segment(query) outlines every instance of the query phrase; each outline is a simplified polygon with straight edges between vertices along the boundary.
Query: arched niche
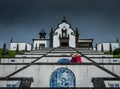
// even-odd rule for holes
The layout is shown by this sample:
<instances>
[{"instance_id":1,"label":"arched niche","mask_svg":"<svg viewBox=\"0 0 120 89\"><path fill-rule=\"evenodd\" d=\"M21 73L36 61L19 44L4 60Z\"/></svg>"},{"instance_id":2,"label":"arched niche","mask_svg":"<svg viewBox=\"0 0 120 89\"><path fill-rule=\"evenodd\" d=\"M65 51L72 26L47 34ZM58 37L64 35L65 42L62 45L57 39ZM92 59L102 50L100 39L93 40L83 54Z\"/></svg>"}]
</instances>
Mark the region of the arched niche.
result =
<instances>
[{"instance_id":1,"label":"arched niche","mask_svg":"<svg viewBox=\"0 0 120 89\"><path fill-rule=\"evenodd\" d=\"M69 63L71 62L67 59L63 58L64 59L60 59L56 62L59 63Z\"/></svg>"},{"instance_id":2,"label":"arched niche","mask_svg":"<svg viewBox=\"0 0 120 89\"><path fill-rule=\"evenodd\" d=\"M63 68L59 68L54 71L51 76L50 81L50 87L75 87L76 86L76 82L74 81L76 81L75 76L73 72L67 68L61 67Z\"/></svg>"}]
</instances>

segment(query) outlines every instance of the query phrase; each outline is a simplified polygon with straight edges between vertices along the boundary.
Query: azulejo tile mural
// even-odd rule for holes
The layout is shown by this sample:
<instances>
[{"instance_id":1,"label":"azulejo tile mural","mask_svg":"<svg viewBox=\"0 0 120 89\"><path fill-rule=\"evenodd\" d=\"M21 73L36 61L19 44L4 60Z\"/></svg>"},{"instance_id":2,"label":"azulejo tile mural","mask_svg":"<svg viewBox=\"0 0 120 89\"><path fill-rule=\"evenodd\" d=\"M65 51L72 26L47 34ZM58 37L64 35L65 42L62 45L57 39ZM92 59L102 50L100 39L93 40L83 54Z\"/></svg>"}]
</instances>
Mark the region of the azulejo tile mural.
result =
<instances>
[{"instance_id":1,"label":"azulejo tile mural","mask_svg":"<svg viewBox=\"0 0 120 89\"><path fill-rule=\"evenodd\" d=\"M67 59L63 58L64 59L59 59L57 63L69 63L71 62Z\"/></svg>"},{"instance_id":2,"label":"azulejo tile mural","mask_svg":"<svg viewBox=\"0 0 120 89\"><path fill-rule=\"evenodd\" d=\"M76 80L74 75L72 71L67 68L61 67L63 68L59 68L54 71L51 76L50 83L50 87L75 87L76 83L75 80Z\"/></svg>"}]
</instances>

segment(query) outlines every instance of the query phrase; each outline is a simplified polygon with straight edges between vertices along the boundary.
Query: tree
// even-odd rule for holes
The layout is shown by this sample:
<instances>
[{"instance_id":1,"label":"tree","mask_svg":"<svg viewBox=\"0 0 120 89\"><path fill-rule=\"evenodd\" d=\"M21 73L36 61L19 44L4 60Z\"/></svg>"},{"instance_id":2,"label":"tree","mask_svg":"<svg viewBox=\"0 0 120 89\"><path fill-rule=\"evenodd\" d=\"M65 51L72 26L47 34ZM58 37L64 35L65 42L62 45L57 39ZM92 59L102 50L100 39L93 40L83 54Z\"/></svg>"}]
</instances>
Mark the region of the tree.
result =
<instances>
[{"instance_id":1,"label":"tree","mask_svg":"<svg viewBox=\"0 0 120 89\"><path fill-rule=\"evenodd\" d=\"M25 44L25 52L27 52L27 44Z\"/></svg>"},{"instance_id":2,"label":"tree","mask_svg":"<svg viewBox=\"0 0 120 89\"><path fill-rule=\"evenodd\" d=\"M118 37L116 40L117 43L119 43Z\"/></svg>"},{"instance_id":3,"label":"tree","mask_svg":"<svg viewBox=\"0 0 120 89\"><path fill-rule=\"evenodd\" d=\"M120 55L120 48L118 48L113 51L113 55Z\"/></svg>"},{"instance_id":4,"label":"tree","mask_svg":"<svg viewBox=\"0 0 120 89\"><path fill-rule=\"evenodd\" d=\"M5 57L6 55L6 43L4 43L3 46L2 53L2 57Z\"/></svg>"},{"instance_id":5,"label":"tree","mask_svg":"<svg viewBox=\"0 0 120 89\"><path fill-rule=\"evenodd\" d=\"M39 45L39 50L41 47L39 43Z\"/></svg>"},{"instance_id":6,"label":"tree","mask_svg":"<svg viewBox=\"0 0 120 89\"><path fill-rule=\"evenodd\" d=\"M17 44L16 50L16 54L20 53L19 52L19 44Z\"/></svg>"},{"instance_id":7,"label":"tree","mask_svg":"<svg viewBox=\"0 0 120 89\"><path fill-rule=\"evenodd\" d=\"M101 46L101 52L104 52L104 48L102 43Z\"/></svg>"},{"instance_id":8,"label":"tree","mask_svg":"<svg viewBox=\"0 0 120 89\"><path fill-rule=\"evenodd\" d=\"M36 43L35 49L37 50L37 45Z\"/></svg>"},{"instance_id":9,"label":"tree","mask_svg":"<svg viewBox=\"0 0 120 89\"><path fill-rule=\"evenodd\" d=\"M12 37L10 42L12 43L13 41Z\"/></svg>"},{"instance_id":10,"label":"tree","mask_svg":"<svg viewBox=\"0 0 120 89\"><path fill-rule=\"evenodd\" d=\"M31 50L33 50L33 42L31 45Z\"/></svg>"},{"instance_id":11,"label":"tree","mask_svg":"<svg viewBox=\"0 0 120 89\"><path fill-rule=\"evenodd\" d=\"M109 53L112 54L112 47L111 42L109 48Z\"/></svg>"},{"instance_id":12,"label":"tree","mask_svg":"<svg viewBox=\"0 0 120 89\"><path fill-rule=\"evenodd\" d=\"M50 37L50 47L53 47L53 36L54 32L52 27L51 30L51 31L49 35Z\"/></svg>"},{"instance_id":13,"label":"tree","mask_svg":"<svg viewBox=\"0 0 120 89\"><path fill-rule=\"evenodd\" d=\"M98 50L97 47L97 42L95 48L96 48L96 52Z\"/></svg>"}]
</instances>

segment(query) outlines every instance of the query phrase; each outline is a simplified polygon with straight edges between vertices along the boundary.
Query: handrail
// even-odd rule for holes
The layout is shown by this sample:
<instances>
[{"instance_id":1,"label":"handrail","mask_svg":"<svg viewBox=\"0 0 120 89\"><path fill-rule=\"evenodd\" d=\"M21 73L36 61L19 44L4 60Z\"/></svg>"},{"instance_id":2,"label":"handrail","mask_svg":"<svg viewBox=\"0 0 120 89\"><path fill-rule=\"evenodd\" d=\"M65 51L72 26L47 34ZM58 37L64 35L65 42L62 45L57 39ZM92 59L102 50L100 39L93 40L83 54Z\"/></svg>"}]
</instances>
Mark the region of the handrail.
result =
<instances>
[{"instance_id":1,"label":"handrail","mask_svg":"<svg viewBox=\"0 0 120 89\"><path fill-rule=\"evenodd\" d=\"M49 53L53 51L55 48L52 49L48 52L45 54L44 54L40 57L39 57L35 60L31 62L25 66L24 66L21 68L6 76L5 78L7 79L11 77L12 76L17 73L30 66L40 59L44 57Z\"/></svg>"},{"instance_id":2,"label":"handrail","mask_svg":"<svg viewBox=\"0 0 120 89\"><path fill-rule=\"evenodd\" d=\"M93 63L93 65L94 65L99 68L103 70L113 76L119 79L120 81L120 76L112 72L105 68L101 66L96 62L92 60L88 57L84 55L84 54L77 50L78 49L73 48L77 53L82 54L80 55L84 57Z\"/></svg>"},{"instance_id":3,"label":"handrail","mask_svg":"<svg viewBox=\"0 0 120 89\"><path fill-rule=\"evenodd\" d=\"M119 76L116 74L101 66L96 62L92 60L88 57L86 56L82 53L76 49L71 47L69 47L75 50L76 52L82 54L80 55L84 57L93 63L93 65L94 65L99 68L103 70L113 76L119 79L120 79L120 76ZM36 62L38 60L44 57L49 53L53 51L53 50L57 48L54 48L52 49L48 52L35 60L31 62L25 66L21 68L10 74L5 77L6 78L8 78L17 73L30 66Z\"/></svg>"}]
</instances>

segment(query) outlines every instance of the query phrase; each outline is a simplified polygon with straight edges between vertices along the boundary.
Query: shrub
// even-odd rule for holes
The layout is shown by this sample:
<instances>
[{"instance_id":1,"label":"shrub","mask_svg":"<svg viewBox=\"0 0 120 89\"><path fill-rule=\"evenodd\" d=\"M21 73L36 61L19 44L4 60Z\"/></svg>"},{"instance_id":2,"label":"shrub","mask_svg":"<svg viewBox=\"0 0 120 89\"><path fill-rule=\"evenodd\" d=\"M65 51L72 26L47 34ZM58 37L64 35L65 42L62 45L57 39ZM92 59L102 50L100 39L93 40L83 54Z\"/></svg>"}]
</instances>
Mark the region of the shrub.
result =
<instances>
[{"instance_id":1,"label":"shrub","mask_svg":"<svg viewBox=\"0 0 120 89\"><path fill-rule=\"evenodd\" d=\"M105 52L103 53L107 55L111 53L109 51L105 51Z\"/></svg>"},{"instance_id":2,"label":"shrub","mask_svg":"<svg viewBox=\"0 0 120 89\"><path fill-rule=\"evenodd\" d=\"M15 51L9 50L7 48L6 53L6 58L14 58L16 54L16 51L14 50ZM0 47L0 58L2 58L2 49ZM25 51L19 51L18 54L24 54Z\"/></svg>"},{"instance_id":3,"label":"shrub","mask_svg":"<svg viewBox=\"0 0 120 89\"><path fill-rule=\"evenodd\" d=\"M113 55L120 55L120 48L118 48L113 51Z\"/></svg>"}]
</instances>

